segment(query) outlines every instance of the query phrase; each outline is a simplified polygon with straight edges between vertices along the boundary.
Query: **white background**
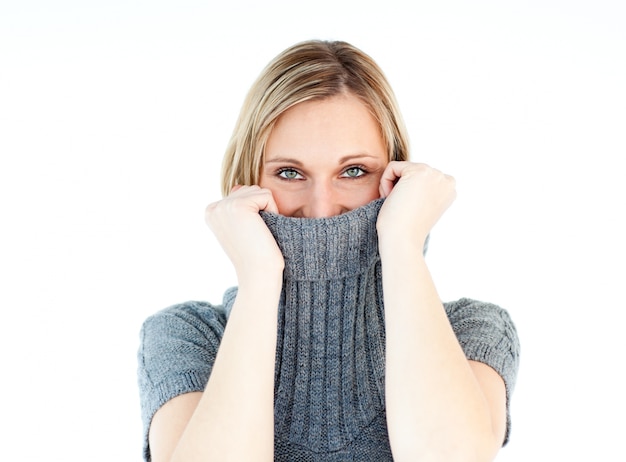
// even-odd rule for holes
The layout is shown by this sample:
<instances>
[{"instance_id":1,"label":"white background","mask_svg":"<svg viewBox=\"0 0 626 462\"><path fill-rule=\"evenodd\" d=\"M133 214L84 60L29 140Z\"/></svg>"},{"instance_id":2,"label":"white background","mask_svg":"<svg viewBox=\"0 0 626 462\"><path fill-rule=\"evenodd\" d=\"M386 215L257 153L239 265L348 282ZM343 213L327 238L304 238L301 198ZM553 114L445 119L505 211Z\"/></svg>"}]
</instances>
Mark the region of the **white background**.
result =
<instances>
[{"instance_id":1,"label":"white background","mask_svg":"<svg viewBox=\"0 0 626 462\"><path fill-rule=\"evenodd\" d=\"M622 1L356 1L321 0L316 2L151 0L56 1L2 0L0 7L0 340L1 458L28 461L140 461L141 431L135 370L139 328L144 317L171 304L195 298L220 303L223 289L235 283L234 274L202 219L205 205L219 198L218 178L222 154L247 89L266 63L288 45L310 38L345 39L375 57L395 89L411 135L413 160L424 161L457 177L459 198L433 231L428 259L443 300L466 296L495 302L507 308L515 320L522 343L521 367L512 405L513 425L510 444L501 451L498 461L615 460L623 456L625 400L624 359L625 191L622 171L626 152L626 10Z\"/></svg>"}]
</instances>

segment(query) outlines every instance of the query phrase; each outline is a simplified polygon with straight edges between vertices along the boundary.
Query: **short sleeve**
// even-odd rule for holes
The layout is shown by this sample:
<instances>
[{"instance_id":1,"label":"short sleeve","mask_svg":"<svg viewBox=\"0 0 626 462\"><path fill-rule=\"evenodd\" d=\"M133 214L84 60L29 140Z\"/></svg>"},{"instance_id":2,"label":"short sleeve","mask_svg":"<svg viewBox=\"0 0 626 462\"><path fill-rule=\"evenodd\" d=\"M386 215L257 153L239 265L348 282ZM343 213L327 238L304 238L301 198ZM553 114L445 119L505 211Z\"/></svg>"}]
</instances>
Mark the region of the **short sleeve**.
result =
<instances>
[{"instance_id":1,"label":"short sleeve","mask_svg":"<svg viewBox=\"0 0 626 462\"><path fill-rule=\"evenodd\" d=\"M148 442L148 433L151 420L155 413L164 403L177 396L188 392L203 391L210 375L226 323L226 316L221 306L213 306L205 302L190 301L167 308L148 318L143 324L140 334L140 344L138 354L138 378L144 441L144 460L150 461Z\"/></svg>"},{"instance_id":2,"label":"short sleeve","mask_svg":"<svg viewBox=\"0 0 626 462\"><path fill-rule=\"evenodd\" d=\"M510 400L515 384L519 367L519 354L520 348L518 336L515 326L507 311L494 304L477 301L466 298L462 298L458 301L443 303L452 327L467 359L481 362L493 368L503 379L506 389L507 426L503 446L508 442L511 424L510 413Z\"/></svg>"}]
</instances>

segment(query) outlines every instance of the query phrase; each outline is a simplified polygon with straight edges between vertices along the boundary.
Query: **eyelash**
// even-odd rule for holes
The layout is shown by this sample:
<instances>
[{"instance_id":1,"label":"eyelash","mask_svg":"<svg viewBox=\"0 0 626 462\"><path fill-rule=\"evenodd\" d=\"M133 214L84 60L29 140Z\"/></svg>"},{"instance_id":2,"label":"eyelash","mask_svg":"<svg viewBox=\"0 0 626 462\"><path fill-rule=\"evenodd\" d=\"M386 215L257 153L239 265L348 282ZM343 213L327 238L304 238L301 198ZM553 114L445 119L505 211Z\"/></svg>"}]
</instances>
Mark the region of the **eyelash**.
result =
<instances>
[{"instance_id":1,"label":"eyelash","mask_svg":"<svg viewBox=\"0 0 626 462\"><path fill-rule=\"evenodd\" d=\"M348 167L344 169L342 173L342 177L352 179L358 179L363 177L369 173L365 167L361 165L354 165ZM277 170L276 175L283 180L288 181L297 181L302 179L300 178L287 178L282 175L286 172L294 172L298 175L303 176L297 169L291 168L282 168ZM356 176L344 176L348 170L358 169L362 172Z\"/></svg>"},{"instance_id":2,"label":"eyelash","mask_svg":"<svg viewBox=\"0 0 626 462\"><path fill-rule=\"evenodd\" d=\"M343 174L345 174L348 170L357 169L361 171L361 172L358 176L352 177L348 176L347 178L353 179L357 179L362 177L366 175L368 171L364 166L360 165L353 165L344 169Z\"/></svg>"},{"instance_id":3,"label":"eyelash","mask_svg":"<svg viewBox=\"0 0 626 462\"><path fill-rule=\"evenodd\" d=\"M295 181L300 179L298 178L287 178L283 176L283 173L288 172L295 172L299 175L302 176L302 174L295 169L291 168L282 168L278 170L277 169L276 175L282 179L282 180L289 181Z\"/></svg>"}]
</instances>

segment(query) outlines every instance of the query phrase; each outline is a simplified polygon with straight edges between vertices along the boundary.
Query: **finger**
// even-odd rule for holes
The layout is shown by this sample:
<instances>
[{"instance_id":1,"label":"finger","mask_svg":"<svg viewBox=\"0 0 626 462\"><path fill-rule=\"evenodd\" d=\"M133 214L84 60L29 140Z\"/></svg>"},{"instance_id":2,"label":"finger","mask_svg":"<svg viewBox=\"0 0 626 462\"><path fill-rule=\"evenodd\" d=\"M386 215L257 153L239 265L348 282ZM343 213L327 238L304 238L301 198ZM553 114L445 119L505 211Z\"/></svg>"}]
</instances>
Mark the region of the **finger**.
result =
<instances>
[{"instance_id":1,"label":"finger","mask_svg":"<svg viewBox=\"0 0 626 462\"><path fill-rule=\"evenodd\" d=\"M380 182L379 190L383 198L387 197L391 192L393 188L406 170L411 168L419 164L414 164L410 162L402 161L392 161L387 166L383 172Z\"/></svg>"},{"instance_id":2,"label":"finger","mask_svg":"<svg viewBox=\"0 0 626 462\"><path fill-rule=\"evenodd\" d=\"M260 190L259 186L253 185L234 185L230 192L229 196L234 195L237 197L240 197L248 194L251 192L256 192Z\"/></svg>"},{"instance_id":3,"label":"finger","mask_svg":"<svg viewBox=\"0 0 626 462\"><path fill-rule=\"evenodd\" d=\"M267 189L264 189L267 193L266 195L267 199L265 205L265 206L262 210L272 213L277 214L279 214L279 211L271 190Z\"/></svg>"},{"instance_id":4,"label":"finger","mask_svg":"<svg viewBox=\"0 0 626 462\"><path fill-rule=\"evenodd\" d=\"M387 165L382 174L380 180L379 191L382 198L386 198L389 194L393 188L398 177L395 172L393 164L396 162L394 160Z\"/></svg>"},{"instance_id":5,"label":"finger","mask_svg":"<svg viewBox=\"0 0 626 462\"><path fill-rule=\"evenodd\" d=\"M256 185L250 186L240 186L234 195L234 197L248 200L256 212L261 211L265 211L277 214L279 213L277 205L273 197L271 190L266 188L262 188Z\"/></svg>"}]
</instances>

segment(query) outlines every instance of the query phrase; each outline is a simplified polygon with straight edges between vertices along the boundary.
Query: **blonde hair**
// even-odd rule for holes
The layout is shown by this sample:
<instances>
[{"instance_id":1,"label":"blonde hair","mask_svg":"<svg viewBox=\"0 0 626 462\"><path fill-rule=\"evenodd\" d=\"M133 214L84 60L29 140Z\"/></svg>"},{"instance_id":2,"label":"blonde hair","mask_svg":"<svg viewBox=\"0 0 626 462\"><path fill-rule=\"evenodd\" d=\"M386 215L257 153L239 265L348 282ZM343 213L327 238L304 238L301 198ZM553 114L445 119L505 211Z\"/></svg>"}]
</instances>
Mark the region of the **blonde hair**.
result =
<instances>
[{"instance_id":1,"label":"blonde hair","mask_svg":"<svg viewBox=\"0 0 626 462\"><path fill-rule=\"evenodd\" d=\"M266 142L279 116L288 109L303 101L328 98L346 92L353 94L360 98L380 125L383 138L388 147L389 160L408 160L409 155L408 136L393 91L379 66L366 54L346 42L313 40L297 44L285 50L270 62L254 83L245 100L224 157L222 168L222 195L227 196L234 185L258 185Z\"/></svg>"}]
</instances>

